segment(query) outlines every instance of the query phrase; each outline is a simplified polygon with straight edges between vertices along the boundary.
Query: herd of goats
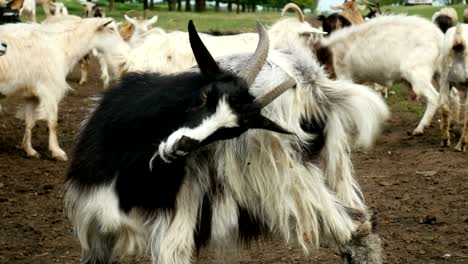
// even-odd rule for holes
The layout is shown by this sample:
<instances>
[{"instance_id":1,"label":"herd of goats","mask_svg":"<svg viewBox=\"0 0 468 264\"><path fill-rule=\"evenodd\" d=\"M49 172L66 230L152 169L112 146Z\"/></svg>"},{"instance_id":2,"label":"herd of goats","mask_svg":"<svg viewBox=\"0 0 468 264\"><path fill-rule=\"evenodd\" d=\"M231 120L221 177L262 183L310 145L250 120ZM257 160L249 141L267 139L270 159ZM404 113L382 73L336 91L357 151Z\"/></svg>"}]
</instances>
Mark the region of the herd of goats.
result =
<instances>
[{"instance_id":1,"label":"herd of goats","mask_svg":"<svg viewBox=\"0 0 468 264\"><path fill-rule=\"evenodd\" d=\"M49 128L49 149L55 159L65 161L69 157L59 146L57 134L57 115L60 102L70 88L66 81L67 76L77 63L81 64L81 85L86 83L89 59L94 56L99 63L104 89L96 99L94 108L81 125L66 177L65 192L65 208L82 248L82 263L107 264L129 254L150 254L155 264L190 264L201 249L209 245L219 247L272 235L301 245L305 252L318 246L337 246L344 263L382 263L381 241L378 235L372 232L371 215L353 171L350 154L353 149L371 147L390 113L384 99L374 88L385 89L395 82L408 83L415 97L423 96L428 107L412 134L421 136L439 108L442 115L442 143L450 145L451 118L460 121L460 89L467 98L468 72L468 25L459 22L453 8L442 8L431 21L417 16L379 14L363 19L360 6L354 1L344 1L340 13L306 19L297 5L288 3L282 11L294 10L298 16L284 17L266 29L257 21L257 33L220 36L198 33L193 22L188 21L188 32L176 31L171 32L152 26L159 19L125 15L126 22L118 24L92 3L85 3L85 17L69 15L62 3L48 5L47 19L40 23L19 23L19 13L26 0L14 0L0 7L0 92L0 96L20 95L25 101L17 114L26 124L22 147L28 157L39 157L31 142L32 130L38 120L46 120ZM464 131L455 149L466 152L468 141L468 102L465 98Z\"/></svg>"}]
</instances>

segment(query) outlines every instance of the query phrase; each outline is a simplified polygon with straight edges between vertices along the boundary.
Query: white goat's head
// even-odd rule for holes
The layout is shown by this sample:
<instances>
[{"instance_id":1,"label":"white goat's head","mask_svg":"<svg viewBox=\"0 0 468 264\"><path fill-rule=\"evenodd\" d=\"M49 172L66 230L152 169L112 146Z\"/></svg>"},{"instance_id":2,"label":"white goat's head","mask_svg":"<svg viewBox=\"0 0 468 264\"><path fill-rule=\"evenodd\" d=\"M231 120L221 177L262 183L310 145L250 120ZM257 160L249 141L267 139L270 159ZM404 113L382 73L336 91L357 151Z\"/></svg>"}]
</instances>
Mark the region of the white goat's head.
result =
<instances>
[{"instance_id":1,"label":"white goat's head","mask_svg":"<svg viewBox=\"0 0 468 264\"><path fill-rule=\"evenodd\" d=\"M150 19L148 20L144 17L139 17L131 18L126 14L124 15L126 20L126 21L132 25L133 25L134 29L134 34L143 34L147 32L151 29L153 24L157 22L158 18L158 16L154 16Z\"/></svg>"},{"instance_id":2,"label":"white goat's head","mask_svg":"<svg viewBox=\"0 0 468 264\"><path fill-rule=\"evenodd\" d=\"M107 18L86 18L86 23L89 23L91 30L95 30L95 33L90 41L93 47L94 47L99 51L105 53L114 47L118 47L120 43L123 43L123 40L118 31L117 25L113 19Z\"/></svg>"}]
</instances>

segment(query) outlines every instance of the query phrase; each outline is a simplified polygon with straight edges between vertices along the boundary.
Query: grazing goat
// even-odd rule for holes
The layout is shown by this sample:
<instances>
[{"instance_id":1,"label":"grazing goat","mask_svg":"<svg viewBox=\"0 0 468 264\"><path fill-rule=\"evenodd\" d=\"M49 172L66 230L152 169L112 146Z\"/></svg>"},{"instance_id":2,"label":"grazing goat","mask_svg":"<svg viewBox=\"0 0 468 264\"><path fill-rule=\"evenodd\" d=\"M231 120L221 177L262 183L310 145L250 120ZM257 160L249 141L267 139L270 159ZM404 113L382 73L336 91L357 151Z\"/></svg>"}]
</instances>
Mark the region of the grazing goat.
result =
<instances>
[{"instance_id":1,"label":"grazing goat","mask_svg":"<svg viewBox=\"0 0 468 264\"><path fill-rule=\"evenodd\" d=\"M66 76L78 61L82 57L94 48L104 52L112 48L114 44L122 40L113 21L109 19L85 19L74 23L52 25L32 24L11 24L0 27L0 37L9 44L9 52L0 59L0 67L2 71L0 82L0 94L7 96L18 94L25 98L25 103L18 113L18 117L24 118L26 126L22 146L28 157L39 157L31 142L32 130L35 125L36 121L44 119L48 121L49 135L49 149L52 153L52 157L58 160L67 160L67 155L59 146L57 135L57 121L58 105L70 87L66 82Z\"/></svg>"},{"instance_id":2,"label":"grazing goat","mask_svg":"<svg viewBox=\"0 0 468 264\"><path fill-rule=\"evenodd\" d=\"M381 263L379 237L372 233L361 191L353 176L349 150L350 143L366 146L372 143L382 124L388 117L388 110L382 99L374 92L365 87L347 82L329 80L306 48L300 45L289 50L271 51L268 61L253 59L250 54L235 55L219 59L220 68L235 73L226 73L213 84L203 78L207 74L216 74L220 70L208 71L201 61L211 57L206 50L204 57L196 56L204 49L202 44L193 45L197 32L189 29L193 50L202 74L195 69L188 73L166 76L132 73L123 78L116 87L105 92L96 108L83 124L66 178L65 207L82 247L82 263L109 263L123 255L151 252L154 264L190 264L197 251L210 245L226 246L231 242L247 242L268 234L276 235L286 240L295 239L306 250L324 244L337 244L345 261L372 264ZM248 119L259 114L249 115L246 121L242 122L244 112L253 98L268 94L277 96L285 92L264 109L264 114L273 121L249 123ZM233 131L241 122L249 128L261 128L266 123L287 129L295 135L273 133L265 130ZM218 132L216 139L235 138L206 145L203 141ZM250 85L250 93L243 96L230 96L224 101L224 94L239 93ZM253 57L258 59L258 53L267 54L268 45L259 44ZM217 116L217 112L233 109L226 117ZM253 61L264 68L250 70ZM266 33L259 35L261 44ZM284 87L278 93L274 87ZM236 87L245 83L242 90ZM244 76L245 82L236 76Z\"/></svg>"},{"instance_id":3,"label":"grazing goat","mask_svg":"<svg viewBox=\"0 0 468 264\"><path fill-rule=\"evenodd\" d=\"M422 95L426 100L427 106L423 117L412 135L420 135L424 133L424 128L430 125L433 116L438 108L438 92L431 83L440 71L443 33L431 22L419 17L399 15L385 15L373 19L363 24L343 29L322 40L318 48L327 51L329 56L324 58L328 60L320 62L332 70L331 74L335 74L338 79L350 80L359 83L376 83L389 87L395 82L403 81L410 84L414 92L418 97Z\"/></svg>"},{"instance_id":4,"label":"grazing goat","mask_svg":"<svg viewBox=\"0 0 468 264\"><path fill-rule=\"evenodd\" d=\"M0 25L10 23L17 23L21 22L19 18L19 13L24 3L24 0L13 0L4 5L0 6Z\"/></svg>"},{"instance_id":5,"label":"grazing goat","mask_svg":"<svg viewBox=\"0 0 468 264\"><path fill-rule=\"evenodd\" d=\"M434 22L442 31L444 33L450 28L454 26L458 23L458 15L455 9L451 7L446 7L444 8L443 8L439 11L434 13L432 17L432 22Z\"/></svg>"},{"instance_id":6,"label":"grazing goat","mask_svg":"<svg viewBox=\"0 0 468 264\"><path fill-rule=\"evenodd\" d=\"M452 112L455 112L455 120L458 121L460 112L459 108L460 98L450 98L453 93L458 89L464 92L464 112L463 131L459 141L455 148L456 150L466 152L468 144L468 25L464 24L460 24L447 30L445 36L443 52L444 58L443 67L443 73L441 79L440 99L442 115L442 146L450 146L450 131L449 133ZM454 111L448 106L453 106Z\"/></svg>"}]
</instances>

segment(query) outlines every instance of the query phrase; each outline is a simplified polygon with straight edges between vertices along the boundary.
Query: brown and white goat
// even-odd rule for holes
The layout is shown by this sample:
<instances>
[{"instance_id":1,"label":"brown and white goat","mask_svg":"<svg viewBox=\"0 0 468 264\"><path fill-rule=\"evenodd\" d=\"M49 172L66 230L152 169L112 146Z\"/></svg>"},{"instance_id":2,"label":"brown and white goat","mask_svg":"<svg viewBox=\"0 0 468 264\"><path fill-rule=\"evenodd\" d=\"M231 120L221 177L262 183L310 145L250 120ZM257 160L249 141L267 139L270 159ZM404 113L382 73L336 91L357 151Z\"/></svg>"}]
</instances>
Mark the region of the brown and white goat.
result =
<instances>
[{"instance_id":1,"label":"brown and white goat","mask_svg":"<svg viewBox=\"0 0 468 264\"><path fill-rule=\"evenodd\" d=\"M360 24L365 22L364 18L363 17L360 12L361 11L365 9L367 7L358 4L353 0L347 1L349 0L345 0L343 4L341 5L336 6L332 6L329 8L337 10L341 10L340 15L344 17L352 24Z\"/></svg>"},{"instance_id":2,"label":"brown and white goat","mask_svg":"<svg viewBox=\"0 0 468 264\"><path fill-rule=\"evenodd\" d=\"M440 99L442 114L442 146L450 146L450 134L449 130L452 116L455 116L455 120L459 121L459 115L460 111L459 100L451 100L451 95L457 90L464 92L464 110L463 129L461 137L455 148L456 150L466 152L468 144L468 71L468 25L464 24L460 24L451 28L446 32L445 36L443 52L444 58L442 65L444 70L442 75L441 82Z\"/></svg>"},{"instance_id":3,"label":"brown and white goat","mask_svg":"<svg viewBox=\"0 0 468 264\"><path fill-rule=\"evenodd\" d=\"M350 27L338 31L326 38L323 38L317 48L320 52L328 51L327 61L320 61L332 70L338 79L350 80L359 83L377 83L389 87L395 82L403 81L410 84L417 97L422 96L426 99L427 105L424 115L417 127L413 130L413 135L420 135L424 133L424 128L430 125L433 116L438 108L438 93L432 82L440 71L440 65L442 49L443 33L432 23L425 19L413 16L397 15L383 15L375 18L363 24Z\"/></svg>"}]
</instances>

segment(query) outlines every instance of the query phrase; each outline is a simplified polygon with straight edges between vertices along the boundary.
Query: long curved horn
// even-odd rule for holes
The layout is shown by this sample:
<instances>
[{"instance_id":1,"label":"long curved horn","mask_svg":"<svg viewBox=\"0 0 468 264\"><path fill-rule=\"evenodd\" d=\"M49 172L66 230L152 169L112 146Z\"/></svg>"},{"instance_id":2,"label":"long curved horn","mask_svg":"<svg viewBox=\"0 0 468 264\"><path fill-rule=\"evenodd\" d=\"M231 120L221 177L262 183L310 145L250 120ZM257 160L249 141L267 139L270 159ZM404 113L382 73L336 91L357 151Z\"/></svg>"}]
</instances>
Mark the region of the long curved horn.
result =
<instances>
[{"instance_id":1,"label":"long curved horn","mask_svg":"<svg viewBox=\"0 0 468 264\"><path fill-rule=\"evenodd\" d=\"M143 12L143 19L145 19L146 20L148 12L148 9L145 9Z\"/></svg>"},{"instance_id":2,"label":"long curved horn","mask_svg":"<svg viewBox=\"0 0 468 264\"><path fill-rule=\"evenodd\" d=\"M284 15L286 11L291 9L291 10L295 11L298 16L300 22L304 22L305 21L303 12L302 11L300 8L300 7L293 3L288 3L288 4L284 6L281 16L285 16Z\"/></svg>"},{"instance_id":3,"label":"long curved horn","mask_svg":"<svg viewBox=\"0 0 468 264\"><path fill-rule=\"evenodd\" d=\"M249 62L249 65L243 70L238 75L243 78L247 83L249 88L255 80L260 71L265 63L268 55L269 47L269 41L268 34L266 30L257 20L256 24L259 35L259 41L255 52Z\"/></svg>"},{"instance_id":4,"label":"long curved horn","mask_svg":"<svg viewBox=\"0 0 468 264\"><path fill-rule=\"evenodd\" d=\"M256 103L262 108L266 106L286 91L291 88L295 87L296 83L296 81L290 77L290 78L274 88L265 94L260 96L255 99L255 103Z\"/></svg>"}]
</instances>

